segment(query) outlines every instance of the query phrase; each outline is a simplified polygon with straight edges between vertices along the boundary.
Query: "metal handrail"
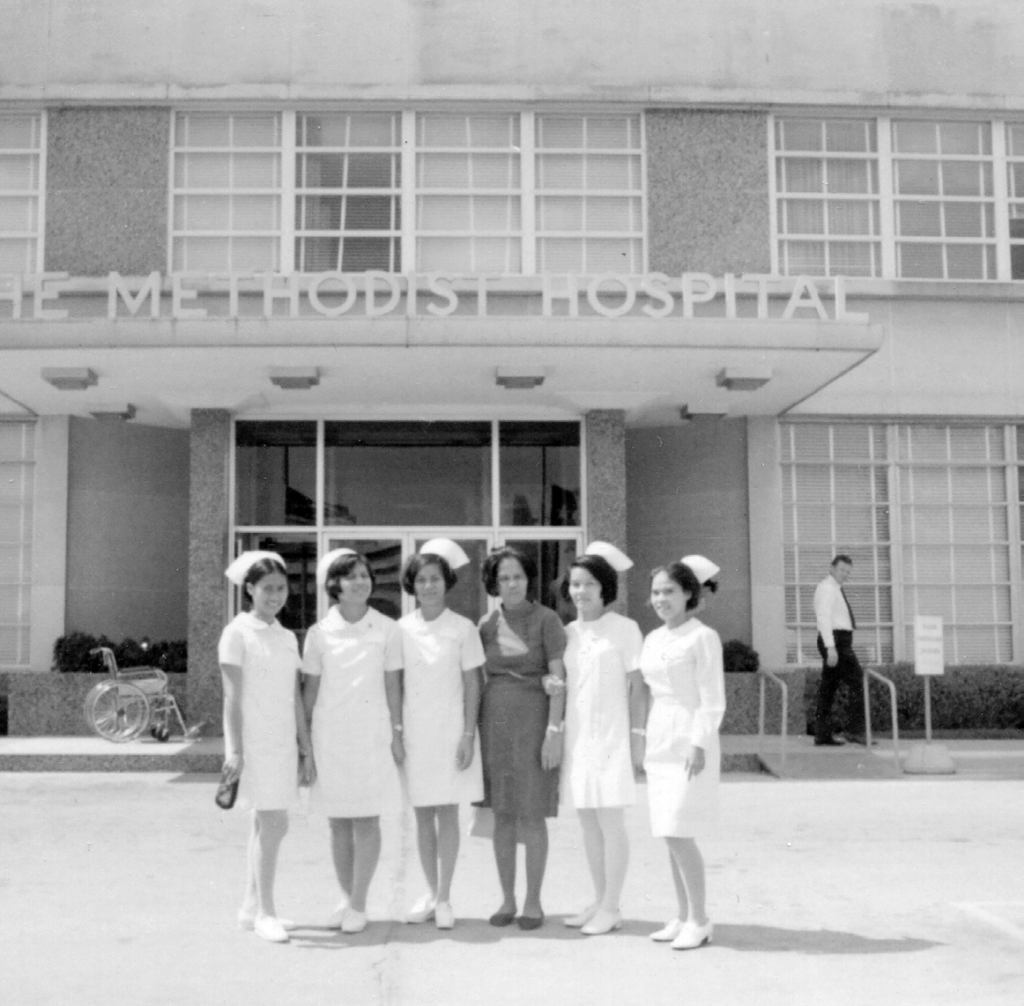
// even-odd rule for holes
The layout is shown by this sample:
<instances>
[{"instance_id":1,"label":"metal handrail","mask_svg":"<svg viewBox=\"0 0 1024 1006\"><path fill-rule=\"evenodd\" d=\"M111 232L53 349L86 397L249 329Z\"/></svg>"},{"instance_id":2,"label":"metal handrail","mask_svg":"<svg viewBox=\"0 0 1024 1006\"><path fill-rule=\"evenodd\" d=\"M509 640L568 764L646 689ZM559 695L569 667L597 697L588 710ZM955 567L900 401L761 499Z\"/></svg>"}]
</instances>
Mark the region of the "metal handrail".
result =
<instances>
[{"instance_id":1,"label":"metal handrail","mask_svg":"<svg viewBox=\"0 0 1024 1006\"><path fill-rule=\"evenodd\" d=\"M870 702L870 678L874 678L886 685L890 694L893 752L897 767L899 766L899 750L897 692L894 682L889 678L874 670L867 666L863 670L863 687L865 718L865 738L867 750L871 751L872 741Z\"/></svg>"},{"instance_id":2,"label":"metal handrail","mask_svg":"<svg viewBox=\"0 0 1024 1006\"><path fill-rule=\"evenodd\" d=\"M758 754L763 760L764 746L766 706L766 680L771 679L781 688L780 764L780 774L784 774L786 762L788 734L788 686L782 678L773 672L764 668L758 668L759 678Z\"/></svg>"}]
</instances>

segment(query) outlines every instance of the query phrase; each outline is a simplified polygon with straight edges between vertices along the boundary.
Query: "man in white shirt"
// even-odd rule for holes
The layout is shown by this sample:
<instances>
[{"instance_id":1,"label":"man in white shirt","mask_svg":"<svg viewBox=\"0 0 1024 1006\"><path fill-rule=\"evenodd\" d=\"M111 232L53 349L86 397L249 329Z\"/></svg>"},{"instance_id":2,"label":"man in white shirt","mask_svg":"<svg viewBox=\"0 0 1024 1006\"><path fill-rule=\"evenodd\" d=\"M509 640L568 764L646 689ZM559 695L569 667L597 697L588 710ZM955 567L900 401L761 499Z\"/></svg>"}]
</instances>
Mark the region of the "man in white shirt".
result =
<instances>
[{"instance_id":1,"label":"man in white shirt","mask_svg":"<svg viewBox=\"0 0 1024 1006\"><path fill-rule=\"evenodd\" d=\"M823 659L822 674L817 701L814 744L820 746L841 746L845 741L832 735L831 712L836 692L840 685L845 683L851 690L854 727L851 738L860 742L863 733L862 668L853 650L853 632L856 626L855 618L842 587L852 574L852 560L848 555L838 554L831 562L830 574L816 587L814 605L817 628L817 648Z\"/></svg>"}]
</instances>

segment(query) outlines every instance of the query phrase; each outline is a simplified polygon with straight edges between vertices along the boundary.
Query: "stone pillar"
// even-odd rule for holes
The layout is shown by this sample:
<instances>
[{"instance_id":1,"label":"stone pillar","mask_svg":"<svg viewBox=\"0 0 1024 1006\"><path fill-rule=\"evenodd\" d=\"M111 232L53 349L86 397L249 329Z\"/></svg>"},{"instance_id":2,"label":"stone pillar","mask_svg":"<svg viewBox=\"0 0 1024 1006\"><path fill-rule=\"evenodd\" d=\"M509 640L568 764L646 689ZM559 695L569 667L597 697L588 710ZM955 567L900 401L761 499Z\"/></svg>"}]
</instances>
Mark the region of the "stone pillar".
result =
<instances>
[{"instance_id":1,"label":"stone pillar","mask_svg":"<svg viewBox=\"0 0 1024 1006\"><path fill-rule=\"evenodd\" d=\"M194 409L191 414L189 514L188 645L187 714L190 724L205 721L203 735L220 735L222 728L222 694L217 656L217 645L227 612L224 570L228 562L229 498L231 413L220 409Z\"/></svg>"},{"instance_id":2,"label":"stone pillar","mask_svg":"<svg viewBox=\"0 0 1024 1006\"><path fill-rule=\"evenodd\" d=\"M747 418L748 447L749 526L750 548L752 645L759 652L761 667L772 668L786 666L786 612L785 597L781 467L779 455L778 420L774 417L752 417Z\"/></svg>"},{"instance_id":3,"label":"stone pillar","mask_svg":"<svg viewBox=\"0 0 1024 1006\"><path fill-rule=\"evenodd\" d=\"M603 540L626 550L626 493L625 414L623 410L594 410L587 413L585 421L586 440L587 516L586 541ZM627 580L625 574L620 574L618 610L625 614L627 607Z\"/></svg>"}]
</instances>

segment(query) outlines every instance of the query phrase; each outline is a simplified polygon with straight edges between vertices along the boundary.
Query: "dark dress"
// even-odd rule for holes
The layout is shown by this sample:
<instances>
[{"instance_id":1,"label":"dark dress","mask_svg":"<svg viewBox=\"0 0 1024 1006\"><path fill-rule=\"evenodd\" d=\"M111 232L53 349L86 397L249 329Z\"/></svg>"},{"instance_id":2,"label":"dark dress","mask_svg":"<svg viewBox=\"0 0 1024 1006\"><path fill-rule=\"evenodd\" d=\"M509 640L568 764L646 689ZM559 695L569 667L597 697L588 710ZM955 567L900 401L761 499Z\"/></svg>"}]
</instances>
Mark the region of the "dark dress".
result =
<instances>
[{"instance_id":1,"label":"dark dress","mask_svg":"<svg viewBox=\"0 0 1024 1006\"><path fill-rule=\"evenodd\" d=\"M551 660L563 658L567 637L557 614L533 601L517 611L510 613L501 608L482 619L479 628L486 658L486 679L481 710L481 748L485 793L484 804L500 814L531 819L557 816L559 770L544 771L540 757L548 721L549 701L541 683Z\"/></svg>"}]
</instances>

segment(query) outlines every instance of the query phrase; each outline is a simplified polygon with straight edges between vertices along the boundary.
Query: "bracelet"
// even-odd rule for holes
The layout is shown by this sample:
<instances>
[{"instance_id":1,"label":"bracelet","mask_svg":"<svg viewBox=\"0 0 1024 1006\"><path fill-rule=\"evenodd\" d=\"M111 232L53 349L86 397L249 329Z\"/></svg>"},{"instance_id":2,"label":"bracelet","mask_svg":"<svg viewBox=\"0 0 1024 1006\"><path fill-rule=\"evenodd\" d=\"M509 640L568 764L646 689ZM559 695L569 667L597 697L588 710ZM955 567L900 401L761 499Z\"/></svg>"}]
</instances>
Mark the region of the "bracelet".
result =
<instances>
[{"instance_id":1,"label":"bracelet","mask_svg":"<svg viewBox=\"0 0 1024 1006\"><path fill-rule=\"evenodd\" d=\"M638 736L646 737L646 729L642 728L635 727L631 729L630 733Z\"/></svg>"},{"instance_id":2,"label":"bracelet","mask_svg":"<svg viewBox=\"0 0 1024 1006\"><path fill-rule=\"evenodd\" d=\"M564 720L561 724L556 725L549 723L546 728L546 733L553 734L559 734L563 732L564 728Z\"/></svg>"},{"instance_id":3,"label":"bracelet","mask_svg":"<svg viewBox=\"0 0 1024 1006\"><path fill-rule=\"evenodd\" d=\"M404 725L400 723L398 724L392 724L392 728L394 732L400 733L404 732Z\"/></svg>"}]
</instances>

